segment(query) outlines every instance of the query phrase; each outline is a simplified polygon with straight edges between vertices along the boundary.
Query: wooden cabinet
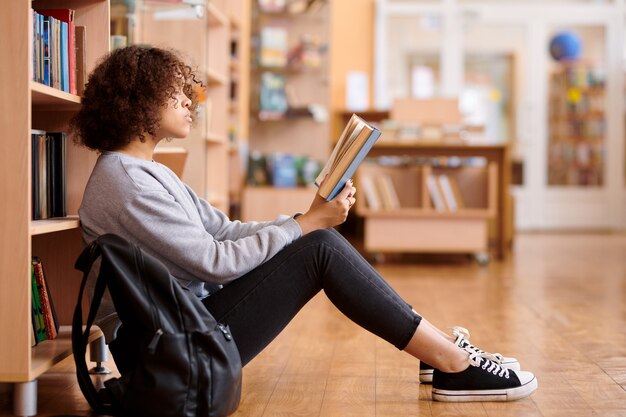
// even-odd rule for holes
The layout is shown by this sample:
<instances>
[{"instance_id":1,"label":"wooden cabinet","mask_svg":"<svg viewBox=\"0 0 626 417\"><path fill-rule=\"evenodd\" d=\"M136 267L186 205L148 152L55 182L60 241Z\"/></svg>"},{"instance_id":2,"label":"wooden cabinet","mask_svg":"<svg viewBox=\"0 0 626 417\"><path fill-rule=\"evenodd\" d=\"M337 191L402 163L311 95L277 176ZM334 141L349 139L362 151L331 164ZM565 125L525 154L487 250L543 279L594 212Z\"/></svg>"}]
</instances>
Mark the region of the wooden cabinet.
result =
<instances>
[{"instance_id":1,"label":"wooden cabinet","mask_svg":"<svg viewBox=\"0 0 626 417\"><path fill-rule=\"evenodd\" d=\"M23 398L32 403L36 394L36 378L71 353L68 327L63 326L59 339L41 342L36 348L31 347L31 256L36 255L42 259L61 325L69 325L76 301L77 290L81 276L74 268L74 262L82 247L77 212L85 185L97 155L68 141L67 158L67 201L68 217L36 221L31 221L31 128L52 131L67 131L69 120L80 107L80 97L33 82L32 77L33 56L32 51L32 14L31 1L12 1L4 4L0 20L0 31L5 42L0 43L0 56L5 58L0 66L0 124L3 130L0 140L0 192L3 196L0 205L1 230L0 237L0 372L0 381L17 383L16 398L25 392L30 394ZM87 71L93 69L97 60L109 50L109 0L34 0L32 8L69 8L75 10L75 25L86 26L86 42L85 47ZM16 403L16 415L21 410Z\"/></svg>"},{"instance_id":2,"label":"wooden cabinet","mask_svg":"<svg viewBox=\"0 0 626 417\"><path fill-rule=\"evenodd\" d=\"M496 177L496 167L494 162L484 166L435 167L430 165L384 166L371 163L362 165L357 180L357 189L365 191L363 181L365 177L378 178L385 176L391 179L392 185L398 196L398 207L373 209L362 204L366 199L360 198L356 213L364 217L364 249L370 252L432 252L488 254L488 223L495 215L497 198ZM453 210L447 207L441 210L437 210L430 193L428 182L429 178L437 182L440 175L444 175L459 186L459 194L455 200L461 206Z\"/></svg>"},{"instance_id":3,"label":"wooden cabinet","mask_svg":"<svg viewBox=\"0 0 626 417\"><path fill-rule=\"evenodd\" d=\"M400 155L407 158L418 158L419 164L389 166L367 163L359 168L357 181L360 197L357 203L357 213L364 218L364 249L369 252L423 252L474 253L480 255L478 259L483 262L491 249L498 258L505 257L512 238L509 225L511 203L509 198L510 168L510 156L508 147L504 145L475 146L456 144L424 144L382 141L376 144L370 152L369 157ZM377 176L386 175L391 177L399 202L399 208L373 210L366 206L363 187L359 182L367 175ZM439 175L444 173L455 180L459 187L460 196L463 203L456 211L445 210L440 212L435 209L428 191L427 179L430 174ZM482 166L461 165L450 167L428 164L429 159L446 159L450 157L462 161L466 158L480 158L483 162Z\"/></svg>"}]
</instances>

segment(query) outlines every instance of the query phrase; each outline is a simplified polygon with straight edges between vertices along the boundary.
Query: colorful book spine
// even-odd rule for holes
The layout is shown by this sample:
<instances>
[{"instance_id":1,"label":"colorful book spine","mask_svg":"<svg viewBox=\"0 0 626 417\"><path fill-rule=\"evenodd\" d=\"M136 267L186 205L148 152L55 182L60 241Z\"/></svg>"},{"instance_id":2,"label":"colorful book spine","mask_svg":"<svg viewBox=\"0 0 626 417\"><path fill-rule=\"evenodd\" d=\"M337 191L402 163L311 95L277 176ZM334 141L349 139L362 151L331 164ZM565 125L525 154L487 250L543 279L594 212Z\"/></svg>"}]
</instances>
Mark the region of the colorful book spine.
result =
<instances>
[{"instance_id":1,"label":"colorful book spine","mask_svg":"<svg viewBox=\"0 0 626 417\"><path fill-rule=\"evenodd\" d=\"M31 312L33 319L33 328L35 344L37 344L42 341L46 340L46 333L42 310L34 269L35 268L31 267Z\"/></svg>"},{"instance_id":2,"label":"colorful book spine","mask_svg":"<svg viewBox=\"0 0 626 417\"><path fill-rule=\"evenodd\" d=\"M55 217L63 217L67 216L66 203L66 146L67 141L65 132L47 132L48 146L48 185L48 196L50 216Z\"/></svg>"},{"instance_id":3,"label":"colorful book spine","mask_svg":"<svg viewBox=\"0 0 626 417\"><path fill-rule=\"evenodd\" d=\"M67 213L66 173L67 169L67 138L64 132L46 132L39 130L31 130L32 186L32 220L39 220L46 219L50 217L65 217Z\"/></svg>"},{"instance_id":4,"label":"colorful book spine","mask_svg":"<svg viewBox=\"0 0 626 417\"><path fill-rule=\"evenodd\" d=\"M74 94L78 94L77 83L77 63L76 36L74 18L75 11L71 9L38 9L33 12L33 79L46 85Z\"/></svg>"},{"instance_id":5,"label":"colorful book spine","mask_svg":"<svg viewBox=\"0 0 626 417\"><path fill-rule=\"evenodd\" d=\"M32 264L37 286L44 326L46 335L46 339L51 340L55 339L57 337L59 328L58 322L54 308L48 284L44 272L43 266L40 259L37 257L33 257Z\"/></svg>"}]
</instances>

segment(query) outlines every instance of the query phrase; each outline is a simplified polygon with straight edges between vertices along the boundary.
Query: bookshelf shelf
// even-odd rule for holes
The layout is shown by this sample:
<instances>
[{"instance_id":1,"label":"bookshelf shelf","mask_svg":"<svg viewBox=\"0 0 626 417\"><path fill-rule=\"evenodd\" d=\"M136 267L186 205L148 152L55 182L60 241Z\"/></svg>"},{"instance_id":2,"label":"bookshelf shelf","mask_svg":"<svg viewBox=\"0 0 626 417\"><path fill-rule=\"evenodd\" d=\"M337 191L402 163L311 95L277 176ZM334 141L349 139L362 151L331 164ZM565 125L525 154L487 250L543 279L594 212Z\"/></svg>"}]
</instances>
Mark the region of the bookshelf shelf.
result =
<instances>
[{"instance_id":1,"label":"bookshelf shelf","mask_svg":"<svg viewBox=\"0 0 626 417\"><path fill-rule=\"evenodd\" d=\"M50 341L44 341L32 348L31 367L28 379L31 380L40 376L53 366L72 354L71 339L71 326L60 326L58 337L54 340ZM101 330L96 327L92 327L88 341L91 342L103 336Z\"/></svg>"},{"instance_id":2,"label":"bookshelf shelf","mask_svg":"<svg viewBox=\"0 0 626 417\"><path fill-rule=\"evenodd\" d=\"M210 69L209 67L208 74L208 81L209 85L226 85L227 83L227 76L224 75L215 70Z\"/></svg>"},{"instance_id":3,"label":"bookshelf shelf","mask_svg":"<svg viewBox=\"0 0 626 417\"><path fill-rule=\"evenodd\" d=\"M206 136L206 140L208 143L221 144L227 142L227 137L224 135L219 134L210 132L208 132Z\"/></svg>"},{"instance_id":4,"label":"bookshelf shelf","mask_svg":"<svg viewBox=\"0 0 626 417\"><path fill-rule=\"evenodd\" d=\"M80 225L79 219L77 215L69 216L65 218L54 218L43 220L32 221L30 227L30 232L31 236L57 232L67 230L78 229Z\"/></svg>"},{"instance_id":5,"label":"bookshelf shelf","mask_svg":"<svg viewBox=\"0 0 626 417\"><path fill-rule=\"evenodd\" d=\"M53 106L57 108L61 106L65 109L72 109L76 110L80 107L81 99L80 97L45 85L34 81L30 81L31 98L33 106L42 107L51 107Z\"/></svg>"},{"instance_id":6,"label":"bookshelf shelf","mask_svg":"<svg viewBox=\"0 0 626 417\"><path fill-rule=\"evenodd\" d=\"M462 217L468 219L487 219L493 216L493 211L487 208L483 209L463 209L453 212L437 212L431 207L425 207L423 208L408 208L386 209L381 209L375 210L367 208L359 208L358 212L362 217L383 218L407 218L405 217L420 218L452 219Z\"/></svg>"}]
</instances>

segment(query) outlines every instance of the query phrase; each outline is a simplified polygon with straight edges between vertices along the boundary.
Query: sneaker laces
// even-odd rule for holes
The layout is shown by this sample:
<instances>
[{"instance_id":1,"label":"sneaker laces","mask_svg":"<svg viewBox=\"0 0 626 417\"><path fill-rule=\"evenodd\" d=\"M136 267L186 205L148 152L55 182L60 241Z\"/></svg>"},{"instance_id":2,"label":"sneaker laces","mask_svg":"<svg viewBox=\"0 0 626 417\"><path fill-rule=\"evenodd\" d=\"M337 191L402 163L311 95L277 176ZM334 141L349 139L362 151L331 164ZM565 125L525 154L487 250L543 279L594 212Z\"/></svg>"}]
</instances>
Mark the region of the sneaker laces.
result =
<instances>
[{"instance_id":1,"label":"sneaker laces","mask_svg":"<svg viewBox=\"0 0 626 417\"><path fill-rule=\"evenodd\" d=\"M503 367L498 363L490 359L491 354L470 348L469 346L465 346L463 349L470 354L468 360L471 366L480 367L484 370L495 375L509 379L509 370Z\"/></svg>"},{"instance_id":2,"label":"sneaker laces","mask_svg":"<svg viewBox=\"0 0 626 417\"><path fill-rule=\"evenodd\" d=\"M465 328L460 326L454 326L450 328L452 331L452 335L456 337L455 344L461 348L467 350L468 352L473 351L477 352L481 354L483 358L488 359L500 365L505 357L499 353L492 353L486 352L476 347L469 342L470 335L469 331Z\"/></svg>"}]
</instances>

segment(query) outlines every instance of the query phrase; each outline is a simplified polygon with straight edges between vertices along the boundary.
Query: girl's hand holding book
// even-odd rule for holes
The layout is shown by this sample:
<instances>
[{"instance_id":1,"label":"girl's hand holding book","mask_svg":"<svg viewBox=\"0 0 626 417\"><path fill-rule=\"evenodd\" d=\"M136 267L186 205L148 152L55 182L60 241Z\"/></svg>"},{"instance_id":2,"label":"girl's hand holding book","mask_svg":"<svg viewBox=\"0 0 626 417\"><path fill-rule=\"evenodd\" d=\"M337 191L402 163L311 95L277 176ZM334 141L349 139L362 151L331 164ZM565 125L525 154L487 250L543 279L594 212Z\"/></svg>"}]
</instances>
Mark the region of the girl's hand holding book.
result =
<instances>
[{"instance_id":1,"label":"girl's hand holding book","mask_svg":"<svg viewBox=\"0 0 626 417\"><path fill-rule=\"evenodd\" d=\"M355 197L356 189L353 184L353 180L349 180L339 194L332 200L328 201L317 193L308 211L305 213L295 218L302 230L303 235L316 230L337 226L345 221L350 209L356 201Z\"/></svg>"}]
</instances>

